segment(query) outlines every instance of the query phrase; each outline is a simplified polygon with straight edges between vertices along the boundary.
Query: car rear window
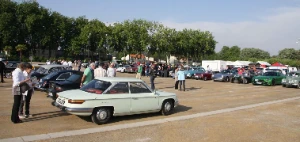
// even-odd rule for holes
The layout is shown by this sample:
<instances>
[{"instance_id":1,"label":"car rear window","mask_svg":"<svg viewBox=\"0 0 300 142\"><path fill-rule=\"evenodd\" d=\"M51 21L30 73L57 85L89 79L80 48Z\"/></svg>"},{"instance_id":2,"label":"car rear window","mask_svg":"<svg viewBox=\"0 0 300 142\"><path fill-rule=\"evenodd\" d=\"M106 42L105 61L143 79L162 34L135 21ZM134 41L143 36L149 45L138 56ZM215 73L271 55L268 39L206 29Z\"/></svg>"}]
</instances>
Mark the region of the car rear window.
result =
<instances>
[{"instance_id":1,"label":"car rear window","mask_svg":"<svg viewBox=\"0 0 300 142\"><path fill-rule=\"evenodd\" d=\"M93 80L81 88L81 90L85 91L86 92L98 94L101 94L111 86L111 83L109 82L104 81L100 80L97 80L95 79Z\"/></svg>"}]
</instances>

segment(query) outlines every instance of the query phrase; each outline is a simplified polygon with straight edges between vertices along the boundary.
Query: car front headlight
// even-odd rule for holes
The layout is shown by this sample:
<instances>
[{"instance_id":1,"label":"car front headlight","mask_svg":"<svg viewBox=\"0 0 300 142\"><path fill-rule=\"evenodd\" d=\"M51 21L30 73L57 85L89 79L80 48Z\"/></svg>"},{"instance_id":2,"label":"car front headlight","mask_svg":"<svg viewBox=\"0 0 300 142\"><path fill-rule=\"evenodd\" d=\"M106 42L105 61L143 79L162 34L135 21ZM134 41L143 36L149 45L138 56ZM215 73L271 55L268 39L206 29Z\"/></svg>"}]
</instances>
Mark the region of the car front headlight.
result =
<instances>
[{"instance_id":1,"label":"car front headlight","mask_svg":"<svg viewBox=\"0 0 300 142\"><path fill-rule=\"evenodd\" d=\"M189 74L188 72L187 76L191 76L190 72Z\"/></svg>"}]
</instances>

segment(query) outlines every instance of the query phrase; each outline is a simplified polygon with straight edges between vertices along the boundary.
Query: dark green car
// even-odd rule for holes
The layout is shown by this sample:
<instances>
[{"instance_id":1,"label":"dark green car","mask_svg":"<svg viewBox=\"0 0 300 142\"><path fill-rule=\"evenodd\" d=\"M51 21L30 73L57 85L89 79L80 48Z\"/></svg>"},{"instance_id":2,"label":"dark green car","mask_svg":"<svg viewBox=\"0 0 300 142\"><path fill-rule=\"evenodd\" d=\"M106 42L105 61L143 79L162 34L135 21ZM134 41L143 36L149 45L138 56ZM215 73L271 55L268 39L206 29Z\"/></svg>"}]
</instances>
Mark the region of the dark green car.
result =
<instances>
[{"instance_id":1,"label":"dark green car","mask_svg":"<svg viewBox=\"0 0 300 142\"><path fill-rule=\"evenodd\" d=\"M252 72L244 72L242 75L236 74L232 77L230 81L232 82L230 83L238 83L247 84L252 82L252 78L256 75Z\"/></svg>"},{"instance_id":2,"label":"dark green car","mask_svg":"<svg viewBox=\"0 0 300 142\"><path fill-rule=\"evenodd\" d=\"M286 78L286 76L279 72L264 72L266 73L262 73L264 74L260 76L256 76L252 78L252 84L255 85L269 85L267 86L281 85L283 77L284 78Z\"/></svg>"}]
</instances>

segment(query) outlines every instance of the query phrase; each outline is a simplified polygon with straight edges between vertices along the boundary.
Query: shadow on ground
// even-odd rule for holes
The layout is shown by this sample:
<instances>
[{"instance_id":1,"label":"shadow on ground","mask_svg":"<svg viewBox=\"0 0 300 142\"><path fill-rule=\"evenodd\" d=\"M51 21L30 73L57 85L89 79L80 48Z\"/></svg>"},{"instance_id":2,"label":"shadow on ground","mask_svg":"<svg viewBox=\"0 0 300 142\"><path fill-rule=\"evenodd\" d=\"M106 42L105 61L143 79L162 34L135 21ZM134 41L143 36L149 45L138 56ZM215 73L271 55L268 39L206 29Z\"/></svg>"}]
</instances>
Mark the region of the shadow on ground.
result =
<instances>
[{"instance_id":1,"label":"shadow on ground","mask_svg":"<svg viewBox=\"0 0 300 142\"><path fill-rule=\"evenodd\" d=\"M60 111L55 111L51 112L46 112L35 114L34 113L32 118L22 119L23 122L27 122L36 121L48 119L58 117L66 116L70 115L70 114Z\"/></svg>"},{"instance_id":2,"label":"shadow on ground","mask_svg":"<svg viewBox=\"0 0 300 142\"><path fill-rule=\"evenodd\" d=\"M148 113L146 114L140 114L124 116L114 117L111 119L109 123L115 123L123 121L130 120L142 119L150 117L155 117L163 115L160 113ZM173 114L177 113L179 113L187 111L191 109L192 109L192 107L188 107L183 105L180 105L178 106L174 109ZM91 117L87 117L79 116L78 117L88 122L92 122ZM170 115L171 117L172 115L172 114Z\"/></svg>"}]
</instances>

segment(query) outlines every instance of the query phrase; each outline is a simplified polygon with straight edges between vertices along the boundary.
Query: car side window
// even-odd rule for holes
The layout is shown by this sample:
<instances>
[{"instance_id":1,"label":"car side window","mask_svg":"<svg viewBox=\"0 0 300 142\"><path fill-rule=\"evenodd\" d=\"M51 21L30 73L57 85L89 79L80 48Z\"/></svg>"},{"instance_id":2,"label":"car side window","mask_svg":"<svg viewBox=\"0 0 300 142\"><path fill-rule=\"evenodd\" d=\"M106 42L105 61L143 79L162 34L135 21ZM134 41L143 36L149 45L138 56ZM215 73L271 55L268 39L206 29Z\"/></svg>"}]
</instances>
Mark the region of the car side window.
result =
<instances>
[{"instance_id":1,"label":"car side window","mask_svg":"<svg viewBox=\"0 0 300 142\"><path fill-rule=\"evenodd\" d=\"M140 82L131 82L130 85L130 89L131 93L150 93L153 92L149 90L144 83Z\"/></svg>"},{"instance_id":2,"label":"car side window","mask_svg":"<svg viewBox=\"0 0 300 142\"><path fill-rule=\"evenodd\" d=\"M109 90L105 93L108 94L128 94L129 92L128 82L120 82L116 84L114 85L116 86L114 86Z\"/></svg>"},{"instance_id":3,"label":"car side window","mask_svg":"<svg viewBox=\"0 0 300 142\"><path fill-rule=\"evenodd\" d=\"M59 80L65 80L71 76L73 74L70 72L65 72L67 73L63 73L56 79Z\"/></svg>"}]
</instances>

